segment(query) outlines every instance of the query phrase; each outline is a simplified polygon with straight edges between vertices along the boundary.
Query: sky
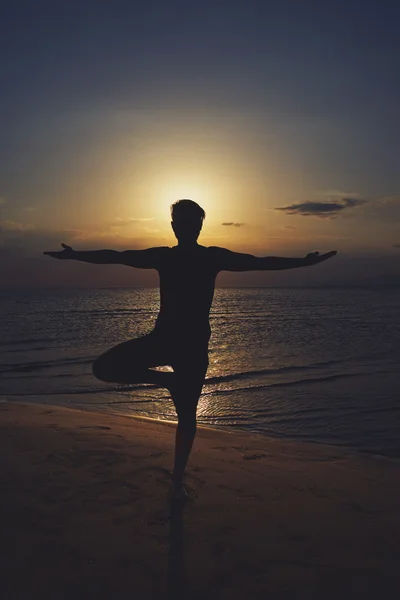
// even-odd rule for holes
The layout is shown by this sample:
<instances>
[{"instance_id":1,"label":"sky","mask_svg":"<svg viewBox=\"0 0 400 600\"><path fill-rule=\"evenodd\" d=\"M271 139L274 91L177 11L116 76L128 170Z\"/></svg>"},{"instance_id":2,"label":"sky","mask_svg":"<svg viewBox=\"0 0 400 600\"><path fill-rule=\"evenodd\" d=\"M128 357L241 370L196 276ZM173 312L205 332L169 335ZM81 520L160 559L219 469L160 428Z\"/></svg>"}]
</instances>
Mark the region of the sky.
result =
<instances>
[{"instance_id":1,"label":"sky","mask_svg":"<svg viewBox=\"0 0 400 600\"><path fill-rule=\"evenodd\" d=\"M400 43L398 28L400 12L397 1L309 1L173 1L23 1L3 2L0 15L0 115L0 287L115 286L157 285L157 274L127 267L90 265L68 261L56 261L42 255L44 250L57 250L62 241L79 250L109 248L119 250L176 244L170 225L169 205L180 198L191 198L203 206L207 215L199 242L263 256L303 256L309 252L339 250L335 259L313 268L277 273L221 274L219 285L320 285L355 282L400 273Z\"/></svg>"}]
</instances>

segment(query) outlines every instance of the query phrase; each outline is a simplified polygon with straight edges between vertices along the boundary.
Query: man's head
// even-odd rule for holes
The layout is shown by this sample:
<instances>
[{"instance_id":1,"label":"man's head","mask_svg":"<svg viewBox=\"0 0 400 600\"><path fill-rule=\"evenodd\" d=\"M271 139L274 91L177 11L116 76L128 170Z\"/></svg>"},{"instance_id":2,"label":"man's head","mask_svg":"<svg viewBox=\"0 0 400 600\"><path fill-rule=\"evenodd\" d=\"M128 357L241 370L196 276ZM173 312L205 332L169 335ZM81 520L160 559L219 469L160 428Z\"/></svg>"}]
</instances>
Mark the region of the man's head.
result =
<instances>
[{"instance_id":1,"label":"man's head","mask_svg":"<svg viewBox=\"0 0 400 600\"><path fill-rule=\"evenodd\" d=\"M171 207L171 216L172 218L171 225L178 242L195 242L199 236L205 216L205 211L194 201L187 199L182 199L174 203Z\"/></svg>"}]
</instances>

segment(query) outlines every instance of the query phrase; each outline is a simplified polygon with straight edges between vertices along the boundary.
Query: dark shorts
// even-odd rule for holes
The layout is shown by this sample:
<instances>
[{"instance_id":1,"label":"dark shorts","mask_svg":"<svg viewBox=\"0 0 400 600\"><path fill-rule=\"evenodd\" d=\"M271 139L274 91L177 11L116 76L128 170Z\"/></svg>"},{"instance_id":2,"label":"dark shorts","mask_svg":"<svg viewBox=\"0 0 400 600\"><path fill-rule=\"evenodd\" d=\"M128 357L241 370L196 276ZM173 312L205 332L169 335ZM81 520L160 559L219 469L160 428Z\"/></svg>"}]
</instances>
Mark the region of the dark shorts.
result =
<instances>
[{"instance_id":1,"label":"dark shorts","mask_svg":"<svg viewBox=\"0 0 400 600\"><path fill-rule=\"evenodd\" d=\"M131 364L135 366L142 366L148 368L160 366L171 366L175 372L185 369L192 371L206 371L208 366L208 339L197 340L183 335L175 335L167 336L154 330L146 335L123 343L115 347L114 351L118 350L123 358L128 359Z\"/></svg>"},{"instance_id":2,"label":"dark shorts","mask_svg":"<svg viewBox=\"0 0 400 600\"><path fill-rule=\"evenodd\" d=\"M112 348L96 360L98 371L104 371L110 365L120 373L127 373L125 381L131 377L131 382L140 381L140 374L149 369L160 366L171 366L175 372L176 382L181 390L200 394L208 366L208 336L197 337L180 332L167 334L156 329L147 335L124 342ZM118 377L110 380L119 381ZM102 379L101 375L95 375Z\"/></svg>"}]
</instances>

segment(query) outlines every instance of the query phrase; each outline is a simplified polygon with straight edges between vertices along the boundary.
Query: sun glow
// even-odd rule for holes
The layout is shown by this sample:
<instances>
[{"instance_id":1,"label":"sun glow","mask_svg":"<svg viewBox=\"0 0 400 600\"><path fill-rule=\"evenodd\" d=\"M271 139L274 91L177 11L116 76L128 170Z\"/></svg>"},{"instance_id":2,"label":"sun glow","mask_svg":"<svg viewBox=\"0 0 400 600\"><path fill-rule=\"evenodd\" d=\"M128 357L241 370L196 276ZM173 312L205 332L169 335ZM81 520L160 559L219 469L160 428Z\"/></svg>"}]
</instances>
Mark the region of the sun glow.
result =
<instances>
[{"instance_id":1,"label":"sun glow","mask_svg":"<svg viewBox=\"0 0 400 600\"><path fill-rule=\"evenodd\" d=\"M191 180L182 178L178 181L165 182L165 184L160 184L154 191L154 195L152 205L157 217L162 218L168 217L170 213L170 206L175 202L181 199L190 199L198 203L205 211L207 215L214 213L221 202L217 195L218 187L207 182Z\"/></svg>"}]
</instances>

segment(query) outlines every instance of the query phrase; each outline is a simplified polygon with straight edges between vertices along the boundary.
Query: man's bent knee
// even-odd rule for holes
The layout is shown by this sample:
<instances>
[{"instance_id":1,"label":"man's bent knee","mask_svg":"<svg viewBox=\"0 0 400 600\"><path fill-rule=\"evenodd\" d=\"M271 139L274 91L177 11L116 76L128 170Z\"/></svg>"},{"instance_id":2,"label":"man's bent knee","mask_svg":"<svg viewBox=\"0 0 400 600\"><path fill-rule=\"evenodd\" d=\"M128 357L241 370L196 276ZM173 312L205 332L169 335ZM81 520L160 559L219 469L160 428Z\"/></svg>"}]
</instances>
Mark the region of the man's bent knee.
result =
<instances>
[{"instance_id":1,"label":"man's bent knee","mask_svg":"<svg viewBox=\"0 0 400 600\"><path fill-rule=\"evenodd\" d=\"M92 368L92 372L94 376L98 379L102 381L106 381L105 377L104 379L104 374L101 368L100 368L98 360L97 360L93 363Z\"/></svg>"},{"instance_id":2,"label":"man's bent knee","mask_svg":"<svg viewBox=\"0 0 400 600\"><path fill-rule=\"evenodd\" d=\"M92 366L92 371L94 376L101 381L108 382L113 382L114 380L110 363L101 356L95 360Z\"/></svg>"}]
</instances>

